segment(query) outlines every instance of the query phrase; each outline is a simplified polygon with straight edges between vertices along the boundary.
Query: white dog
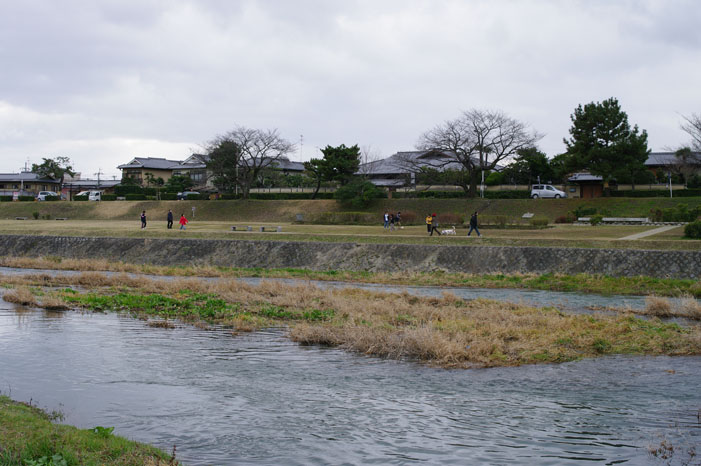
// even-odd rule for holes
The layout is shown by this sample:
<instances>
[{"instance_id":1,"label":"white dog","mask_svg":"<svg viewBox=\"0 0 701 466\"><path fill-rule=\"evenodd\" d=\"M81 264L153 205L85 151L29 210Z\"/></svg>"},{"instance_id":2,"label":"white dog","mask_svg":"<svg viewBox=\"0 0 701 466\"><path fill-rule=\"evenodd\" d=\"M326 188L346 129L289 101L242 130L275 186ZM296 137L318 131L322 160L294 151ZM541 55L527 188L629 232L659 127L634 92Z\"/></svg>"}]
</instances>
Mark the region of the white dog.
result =
<instances>
[{"instance_id":1,"label":"white dog","mask_svg":"<svg viewBox=\"0 0 701 466\"><path fill-rule=\"evenodd\" d=\"M441 234L444 235L456 235L455 225L454 227L453 225L451 229L445 229L441 230Z\"/></svg>"}]
</instances>

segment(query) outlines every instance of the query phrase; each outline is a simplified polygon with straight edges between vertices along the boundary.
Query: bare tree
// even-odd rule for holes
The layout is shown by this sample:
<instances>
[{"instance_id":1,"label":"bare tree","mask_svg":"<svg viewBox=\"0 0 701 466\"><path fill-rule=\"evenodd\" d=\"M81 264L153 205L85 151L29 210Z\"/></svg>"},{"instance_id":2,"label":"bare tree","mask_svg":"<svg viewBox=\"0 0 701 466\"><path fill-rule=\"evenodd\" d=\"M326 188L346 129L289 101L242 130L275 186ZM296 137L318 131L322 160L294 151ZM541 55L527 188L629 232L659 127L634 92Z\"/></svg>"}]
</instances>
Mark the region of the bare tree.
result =
<instances>
[{"instance_id":1,"label":"bare tree","mask_svg":"<svg viewBox=\"0 0 701 466\"><path fill-rule=\"evenodd\" d=\"M212 140L207 146L210 157L209 165L213 166L217 163L216 159L220 152L226 159L224 165L229 165L229 172L233 166L232 181L239 187L244 198L248 198L250 189L257 179L262 170L275 164L278 159L294 151L295 146L280 136L276 130L265 130L253 129L239 126L231 131ZM235 150L222 150L225 148L235 148Z\"/></svg>"},{"instance_id":2,"label":"bare tree","mask_svg":"<svg viewBox=\"0 0 701 466\"><path fill-rule=\"evenodd\" d=\"M372 165L377 161L381 160L381 152L377 149L368 144L369 145L363 145L360 149L360 163L358 171L358 174L367 179L372 172Z\"/></svg>"},{"instance_id":3,"label":"bare tree","mask_svg":"<svg viewBox=\"0 0 701 466\"><path fill-rule=\"evenodd\" d=\"M693 114L689 117L683 116L685 122L680 125L682 129L690 135L692 139L692 149L695 151L701 151L701 114Z\"/></svg>"},{"instance_id":4,"label":"bare tree","mask_svg":"<svg viewBox=\"0 0 701 466\"><path fill-rule=\"evenodd\" d=\"M543 136L534 131L529 131L527 125L506 115L502 111L480 110L473 109L465 112L456 119L447 121L422 135L416 147L421 150L433 151L434 156L424 160L414 159L412 163L415 167L426 166L440 170L455 169L465 172L469 179L468 193L471 197L476 195L478 175L482 172L495 169L499 163L503 163L516 156L519 150L533 147Z\"/></svg>"}]
</instances>

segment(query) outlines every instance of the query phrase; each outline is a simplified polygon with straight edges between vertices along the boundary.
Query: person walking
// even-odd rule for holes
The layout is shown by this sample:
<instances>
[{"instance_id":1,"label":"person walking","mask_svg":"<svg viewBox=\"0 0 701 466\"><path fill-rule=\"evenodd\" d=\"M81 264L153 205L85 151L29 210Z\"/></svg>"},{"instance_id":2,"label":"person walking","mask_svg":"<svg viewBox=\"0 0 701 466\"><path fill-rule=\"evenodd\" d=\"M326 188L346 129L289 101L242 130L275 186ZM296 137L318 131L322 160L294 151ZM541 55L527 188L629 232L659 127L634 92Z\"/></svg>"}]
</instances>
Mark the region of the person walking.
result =
<instances>
[{"instance_id":1,"label":"person walking","mask_svg":"<svg viewBox=\"0 0 701 466\"><path fill-rule=\"evenodd\" d=\"M147 225L147 222L145 210L143 211L142 212L140 217L141 221L141 229L145 229Z\"/></svg>"},{"instance_id":2,"label":"person walking","mask_svg":"<svg viewBox=\"0 0 701 466\"><path fill-rule=\"evenodd\" d=\"M472 215L470 219L470 227L467 236L471 236L470 235L473 230L477 233L478 237L482 237L478 229L478 213L475 211Z\"/></svg>"},{"instance_id":3,"label":"person walking","mask_svg":"<svg viewBox=\"0 0 701 466\"><path fill-rule=\"evenodd\" d=\"M434 231L440 236L441 234L439 228L438 230L439 224L438 219L435 213L432 216L431 229L430 236L432 236Z\"/></svg>"},{"instance_id":4,"label":"person walking","mask_svg":"<svg viewBox=\"0 0 701 466\"><path fill-rule=\"evenodd\" d=\"M179 222L180 226L180 230L185 230L187 225L188 221L184 215L182 213Z\"/></svg>"},{"instance_id":5,"label":"person walking","mask_svg":"<svg viewBox=\"0 0 701 466\"><path fill-rule=\"evenodd\" d=\"M169 209L167 216L167 229L172 229L173 223L173 215L172 210Z\"/></svg>"},{"instance_id":6,"label":"person walking","mask_svg":"<svg viewBox=\"0 0 701 466\"><path fill-rule=\"evenodd\" d=\"M433 217L430 215L432 214L428 214L425 219L425 222L427 227L427 231L430 235L432 232L432 223Z\"/></svg>"},{"instance_id":7,"label":"person walking","mask_svg":"<svg viewBox=\"0 0 701 466\"><path fill-rule=\"evenodd\" d=\"M387 211L385 211L383 218L383 224L384 229L388 229L389 227L389 215Z\"/></svg>"},{"instance_id":8,"label":"person walking","mask_svg":"<svg viewBox=\"0 0 701 466\"><path fill-rule=\"evenodd\" d=\"M402 229L403 228L401 225L401 213L402 212L398 211L395 217L395 224L398 229Z\"/></svg>"},{"instance_id":9,"label":"person walking","mask_svg":"<svg viewBox=\"0 0 701 466\"><path fill-rule=\"evenodd\" d=\"M390 217L389 221L390 225L390 231L394 231L395 227L395 217L394 213L390 213Z\"/></svg>"}]
</instances>

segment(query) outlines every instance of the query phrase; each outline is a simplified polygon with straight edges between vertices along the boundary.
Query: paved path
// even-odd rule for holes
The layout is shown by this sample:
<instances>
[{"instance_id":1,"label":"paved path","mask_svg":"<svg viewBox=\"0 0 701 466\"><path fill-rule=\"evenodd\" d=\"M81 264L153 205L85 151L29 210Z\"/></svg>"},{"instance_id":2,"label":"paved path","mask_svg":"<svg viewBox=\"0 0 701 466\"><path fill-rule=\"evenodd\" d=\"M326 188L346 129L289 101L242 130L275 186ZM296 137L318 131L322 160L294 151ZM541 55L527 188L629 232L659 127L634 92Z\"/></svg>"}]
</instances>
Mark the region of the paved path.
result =
<instances>
[{"instance_id":1,"label":"paved path","mask_svg":"<svg viewBox=\"0 0 701 466\"><path fill-rule=\"evenodd\" d=\"M679 225L669 225L665 226L646 231L628 236L619 239L621 240L635 240L646 237L654 235L679 227Z\"/></svg>"}]
</instances>

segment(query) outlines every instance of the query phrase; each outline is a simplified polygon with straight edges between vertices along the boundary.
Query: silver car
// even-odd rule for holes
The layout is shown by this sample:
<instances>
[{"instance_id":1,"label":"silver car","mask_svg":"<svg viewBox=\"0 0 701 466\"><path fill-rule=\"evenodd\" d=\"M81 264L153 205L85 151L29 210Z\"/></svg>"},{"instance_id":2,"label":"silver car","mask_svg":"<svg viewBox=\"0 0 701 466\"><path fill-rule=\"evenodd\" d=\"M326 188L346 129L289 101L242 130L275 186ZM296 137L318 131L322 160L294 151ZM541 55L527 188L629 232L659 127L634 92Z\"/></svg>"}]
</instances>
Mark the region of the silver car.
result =
<instances>
[{"instance_id":1,"label":"silver car","mask_svg":"<svg viewBox=\"0 0 701 466\"><path fill-rule=\"evenodd\" d=\"M530 196L534 199L539 198L566 198L568 194L550 185L545 185L542 184L538 185L533 185L532 187Z\"/></svg>"}]
</instances>

